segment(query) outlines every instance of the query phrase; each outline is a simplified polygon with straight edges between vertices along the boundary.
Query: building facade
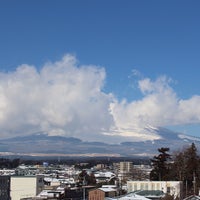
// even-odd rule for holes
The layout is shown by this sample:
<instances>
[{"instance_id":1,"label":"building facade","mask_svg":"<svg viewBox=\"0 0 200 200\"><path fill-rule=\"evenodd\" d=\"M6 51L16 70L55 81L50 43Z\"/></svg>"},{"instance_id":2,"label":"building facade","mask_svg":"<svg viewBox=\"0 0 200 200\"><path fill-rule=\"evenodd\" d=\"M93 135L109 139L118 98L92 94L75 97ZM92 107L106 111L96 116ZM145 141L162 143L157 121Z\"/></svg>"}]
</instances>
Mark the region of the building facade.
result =
<instances>
[{"instance_id":1,"label":"building facade","mask_svg":"<svg viewBox=\"0 0 200 200\"><path fill-rule=\"evenodd\" d=\"M120 162L119 165L119 170L118 170L120 174L127 174L132 173L133 169L133 163L131 162Z\"/></svg>"},{"instance_id":2,"label":"building facade","mask_svg":"<svg viewBox=\"0 0 200 200\"><path fill-rule=\"evenodd\" d=\"M115 189L109 188L97 188L99 189L94 189L90 191L89 192L89 196L88 200L103 200L107 197L113 197L117 195L115 194L117 194Z\"/></svg>"},{"instance_id":3,"label":"building facade","mask_svg":"<svg viewBox=\"0 0 200 200\"><path fill-rule=\"evenodd\" d=\"M128 193L141 190L158 190L162 191L166 194L172 195L176 197L180 198L182 194L182 182L180 181L128 181L127 184L127 189Z\"/></svg>"},{"instance_id":4,"label":"building facade","mask_svg":"<svg viewBox=\"0 0 200 200\"><path fill-rule=\"evenodd\" d=\"M44 176L42 175L38 175L36 176L12 176L11 178L10 195L12 200L19 200L23 198L33 197L40 193L43 190L44 186Z\"/></svg>"},{"instance_id":5,"label":"building facade","mask_svg":"<svg viewBox=\"0 0 200 200\"><path fill-rule=\"evenodd\" d=\"M0 176L0 199L3 200L8 200L12 199L10 197L10 176Z\"/></svg>"}]
</instances>

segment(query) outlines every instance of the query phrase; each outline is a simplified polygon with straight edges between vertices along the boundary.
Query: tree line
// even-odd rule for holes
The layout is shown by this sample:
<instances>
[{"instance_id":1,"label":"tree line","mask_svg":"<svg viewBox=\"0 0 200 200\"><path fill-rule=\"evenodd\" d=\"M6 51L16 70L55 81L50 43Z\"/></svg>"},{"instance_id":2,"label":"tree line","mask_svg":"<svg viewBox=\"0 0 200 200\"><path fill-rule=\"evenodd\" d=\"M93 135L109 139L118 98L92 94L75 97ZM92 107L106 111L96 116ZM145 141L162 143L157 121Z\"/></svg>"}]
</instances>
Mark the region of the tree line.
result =
<instances>
[{"instance_id":1,"label":"tree line","mask_svg":"<svg viewBox=\"0 0 200 200\"><path fill-rule=\"evenodd\" d=\"M7 169L12 169L18 167L20 163L20 159L16 158L18 159L9 160L11 159L4 158L0 158L0 169L6 168Z\"/></svg>"},{"instance_id":2,"label":"tree line","mask_svg":"<svg viewBox=\"0 0 200 200\"><path fill-rule=\"evenodd\" d=\"M182 181L183 183L183 190L184 196L193 195L193 194L197 194L199 193L200 185L200 158L197 152L197 148L193 142L189 147L183 149L183 150L179 152L175 152L172 154L169 153L171 149L163 147L158 149L159 154L155 156L151 160L152 170L150 174L150 180L159 181Z\"/></svg>"}]
</instances>

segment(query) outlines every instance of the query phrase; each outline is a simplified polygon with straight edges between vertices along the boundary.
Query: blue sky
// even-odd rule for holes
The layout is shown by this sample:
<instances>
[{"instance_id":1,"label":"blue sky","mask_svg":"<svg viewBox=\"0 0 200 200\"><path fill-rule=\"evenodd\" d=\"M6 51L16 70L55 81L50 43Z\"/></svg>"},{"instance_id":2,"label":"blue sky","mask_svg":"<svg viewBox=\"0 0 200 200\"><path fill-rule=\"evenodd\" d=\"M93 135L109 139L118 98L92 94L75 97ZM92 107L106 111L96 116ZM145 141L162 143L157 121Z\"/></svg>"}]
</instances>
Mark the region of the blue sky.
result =
<instances>
[{"instance_id":1,"label":"blue sky","mask_svg":"<svg viewBox=\"0 0 200 200\"><path fill-rule=\"evenodd\" d=\"M179 119L176 124L170 123L167 117L166 123L154 123L149 125L156 126L165 126L192 135L198 136L200 129L200 114L193 108L198 105L199 99L191 100L193 96L199 97L200 51L200 14L199 9L200 5L200 1L162 1L128 0L124 1L120 0L99 1L61 0L27 1L23 0L15 1L8 1L0 1L0 56L1 84L5 91L8 91L6 84L13 79L15 80L18 67L25 63L28 66L34 66L38 73L50 62L54 63L61 60L67 54L72 56L76 61L75 68L87 67L91 65L98 71L97 74L103 73L103 78L99 79L101 83L97 87L103 94L107 95L111 94L115 97L111 101L117 101L120 105L124 98L126 101L126 107L132 103L144 100L146 96L154 94L155 90L144 89L144 84L139 81L150 79L148 86L152 84L167 84L166 90L170 88L176 96L176 103L179 104L181 100L189 100L196 103L188 106L195 110L187 111L181 107L177 108L187 114L185 120ZM35 122L34 125L29 123L14 126L12 130L7 130L5 121L14 120L8 117L0 121L0 125L5 131L5 135L15 132L21 132L29 130L48 130L55 125L57 129L66 131L69 127L67 122L61 125L51 123L49 117L46 123L48 128L40 128L44 126ZM116 125L117 121L120 125L122 119L117 117L113 119L108 119L114 122L102 126L106 133ZM14 98L2 92L2 96L6 97L5 104L10 106L9 102L14 102ZM20 108L16 112L15 106L19 107L20 101L18 105L10 104L14 107L7 116L20 114ZM79 131L72 128L71 131L76 137ZM160 77L164 77L165 80L160 82ZM100 72L96 69L104 69L104 72ZM27 83L22 81L27 77L21 77L22 83ZM40 102L29 100L34 104ZM118 133L122 130L118 126ZM129 116L130 121L135 119ZM104 123L102 120L96 124ZM62 64L69 62L64 60ZM36 85L30 85L30 89ZM92 131L100 132L99 131L91 129ZM161 108L160 112L164 112ZM76 114L81 118L80 114ZM180 118L180 114L176 118Z\"/></svg>"}]
</instances>

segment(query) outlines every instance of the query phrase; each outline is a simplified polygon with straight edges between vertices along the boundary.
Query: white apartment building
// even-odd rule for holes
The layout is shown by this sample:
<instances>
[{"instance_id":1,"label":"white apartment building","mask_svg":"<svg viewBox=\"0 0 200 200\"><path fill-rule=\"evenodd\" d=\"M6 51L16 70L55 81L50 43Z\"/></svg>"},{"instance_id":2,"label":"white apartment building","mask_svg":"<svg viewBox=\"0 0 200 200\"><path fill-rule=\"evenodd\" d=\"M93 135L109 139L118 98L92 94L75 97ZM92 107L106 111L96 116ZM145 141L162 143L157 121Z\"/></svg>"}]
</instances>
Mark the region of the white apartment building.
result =
<instances>
[{"instance_id":1,"label":"white apartment building","mask_svg":"<svg viewBox=\"0 0 200 200\"><path fill-rule=\"evenodd\" d=\"M39 175L35 176L11 176L10 187L10 195L12 200L19 200L23 198L34 197L43 190L44 186L44 176L42 175Z\"/></svg>"},{"instance_id":2,"label":"white apartment building","mask_svg":"<svg viewBox=\"0 0 200 200\"><path fill-rule=\"evenodd\" d=\"M162 191L166 194L174 195L176 197L181 197L182 187L182 182L180 181L127 181L127 189L128 193L140 190L158 190Z\"/></svg>"},{"instance_id":3,"label":"white apartment building","mask_svg":"<svg viewBox=\"0 0 200 200\"><path fill-rule=\"evenodd\" d=\"M131 173L133 170L133 163L131 162L120 162L119 165L119 170L118 170L120 174L124 174Z\"/></svg>"}]
</instances>

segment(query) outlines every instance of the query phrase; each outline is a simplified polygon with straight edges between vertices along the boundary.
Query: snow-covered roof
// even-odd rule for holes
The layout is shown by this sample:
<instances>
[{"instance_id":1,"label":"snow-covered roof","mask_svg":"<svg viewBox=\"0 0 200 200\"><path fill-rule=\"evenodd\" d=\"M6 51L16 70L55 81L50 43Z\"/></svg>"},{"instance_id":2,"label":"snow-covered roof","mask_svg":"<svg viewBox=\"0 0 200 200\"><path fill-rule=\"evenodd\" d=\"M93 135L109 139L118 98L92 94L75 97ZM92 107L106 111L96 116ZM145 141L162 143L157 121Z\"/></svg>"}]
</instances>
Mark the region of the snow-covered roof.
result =
<instances>
[{"instance_id":1,"label":"snow-covered roof","mask_svg":"<svg viewBox=\"0 0 200 200\"><path fill-rule=\"evenodd\" d=\"M110 187L106 188L99 188L99 190L106 192L115 192L117 190L113 188L108 188Z\"/></svg>"},{"instance_id":2,"label":"snow-covered roof","mask_svg":"<svg viewBox=\"0 0 200 200\"><path fill-rule=\"evenodd\" d=\"M60 181L56 178L45 177L44 180L44 181L51 182L58 182Z\"/></svg>"},{"instance_id":3,"label":"snow-covered roof","mask_svg":"<svg viewBox=\"0 0 200 200\"><path fill-rule=\"evenodd\" d=\"M57 193L64 194L64 190L44 190L40 192L37 196L38 197L54 197L54 194Z\"/></svg>"},{"instance_id":4,"label":"snow-covered roof","mask_svg":"<svg viewBox=\"0 0 200 200\"><path fill-rule=\"evenodd\" d=\"M116 188L118 186L114 185L102 185L101 188Z\"/></svg>"},{"instance_id":5,"label":"snow-covered roof","mask_svg":"<svg viewBox=\"0 0 200 200\"><path fill-rule=\"evenodd\" d=\"M117 175L113 174L115 173L109 172L97 172L94 174L96 178L100 177L104 177L109 178Z\"/></svg>"},{"instance_id":6,"label":"snow-covered roof","mask_svg":"<svg viewBox=\"0 0 200 200\"><path fill-rule=\"evenodd\" d=\"M131 193L120 197L112 198L106 198L106 200L151 200L147 198L133 193Z\"/></svg>"}]
</instances>

